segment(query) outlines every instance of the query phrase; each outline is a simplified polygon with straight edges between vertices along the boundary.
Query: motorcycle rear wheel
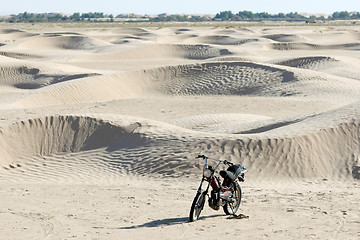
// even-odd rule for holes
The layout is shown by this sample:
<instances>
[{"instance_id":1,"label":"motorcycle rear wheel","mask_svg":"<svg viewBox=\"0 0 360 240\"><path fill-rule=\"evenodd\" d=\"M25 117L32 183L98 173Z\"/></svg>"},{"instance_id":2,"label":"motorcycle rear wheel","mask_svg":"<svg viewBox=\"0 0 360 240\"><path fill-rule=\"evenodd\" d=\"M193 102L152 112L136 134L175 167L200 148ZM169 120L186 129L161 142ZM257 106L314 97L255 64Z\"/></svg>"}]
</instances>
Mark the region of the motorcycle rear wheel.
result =
<instances>
[{"instance_id":1,"label":"motorcycle rear wheel","mask_svg":"<svg viewBox=\"0 0 360 240\"><path fill-rule=\"evenodd\" d=\"M226 215L231 215L236 214L236 213L239 208L241 201L242 193L240 185L236 182L235 183L235 190L233 196L234 201L233 203L227 202L226 203L223 207L223 209Z\"/></svg>"},{"instance_id":2,"label":"motorcycle rear wheel","mask_svg":"<svg viewBox=\"0 0 360 240\"><path fill-rule=\"evenodd\" d=\"M198 220L201 212L202 211L205 204L205 200L206 192L197 192L197 193L193 201L190 211L189 219L191 223L192 222Z\"/></svg>"}]
</instances>

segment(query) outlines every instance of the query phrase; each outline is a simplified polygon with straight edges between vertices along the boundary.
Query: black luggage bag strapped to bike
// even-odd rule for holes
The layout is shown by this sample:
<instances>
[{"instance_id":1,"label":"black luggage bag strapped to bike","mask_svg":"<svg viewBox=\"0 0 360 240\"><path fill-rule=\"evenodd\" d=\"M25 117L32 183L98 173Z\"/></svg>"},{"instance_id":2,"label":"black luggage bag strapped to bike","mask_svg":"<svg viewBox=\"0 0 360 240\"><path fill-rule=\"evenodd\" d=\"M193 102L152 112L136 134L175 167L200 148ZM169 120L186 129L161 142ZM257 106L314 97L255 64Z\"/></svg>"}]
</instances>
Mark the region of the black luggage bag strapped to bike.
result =
<instances>
[{"instance_id":1,"label":"black luggage bag strapped to bike","mask_svg":"<svg viewBox=\"0 0 360 240\"><path fill-rule=\"evenodd\" d=\"M231 179L231 181L233 181L243 172L241 171L245 168L240 164L235 164L227 168L227 170L221 170L220 173L221 177L225 178L227 177Z\"/></svg>"}]
</instances>

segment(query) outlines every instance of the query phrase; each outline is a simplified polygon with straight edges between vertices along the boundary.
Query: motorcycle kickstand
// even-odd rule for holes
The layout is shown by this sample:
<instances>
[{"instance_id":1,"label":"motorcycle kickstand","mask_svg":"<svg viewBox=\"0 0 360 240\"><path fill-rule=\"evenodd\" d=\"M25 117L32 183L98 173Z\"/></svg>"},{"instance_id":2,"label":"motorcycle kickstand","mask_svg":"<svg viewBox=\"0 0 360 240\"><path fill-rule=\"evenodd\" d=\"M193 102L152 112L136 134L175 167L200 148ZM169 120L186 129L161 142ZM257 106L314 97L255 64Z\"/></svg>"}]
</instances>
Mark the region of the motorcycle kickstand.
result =
<instances>
[{"instance_id":1,"label":"motorcycle kickstand","mask_svg":"<svg viewBox=\"0 0 360 240\"><path fill-rule=\"evenodd\" d=\"M230 209L231 207L232 214L231 215L235 217L237 217L237 216L234 212L232 205L232 203L229 203Z\"/></svg>"},{"instance_id":2,"label":"motorcycle kickstand","mask_svg":"<svg viewBox=\"0 0 360 240\"><path fill-rule=\"evenodd\" d=\"M236 218L241 218L239 219L247 218L247 219L250 217L243 214L236 215L234 212L234 211L231 204L229 202L229 205L233 213L231 215Z\"/></svg>"}]
</instances>

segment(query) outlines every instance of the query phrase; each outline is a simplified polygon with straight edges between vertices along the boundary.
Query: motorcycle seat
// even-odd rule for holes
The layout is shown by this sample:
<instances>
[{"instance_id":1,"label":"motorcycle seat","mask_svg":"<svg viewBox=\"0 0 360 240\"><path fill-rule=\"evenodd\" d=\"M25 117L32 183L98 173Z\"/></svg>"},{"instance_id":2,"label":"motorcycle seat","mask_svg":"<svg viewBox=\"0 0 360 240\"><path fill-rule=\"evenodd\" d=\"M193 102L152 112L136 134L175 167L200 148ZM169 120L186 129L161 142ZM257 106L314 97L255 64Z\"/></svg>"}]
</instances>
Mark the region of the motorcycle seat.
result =
<instances>
[{"instance_id":1,"label":"motorcycle seat","mask_svg":"<svg viewBox=\"0 0 360 240\"><path fill-rule=\"evenodd\" d=\"M224 179L227 178L231 179L232 181L235 180L235 176L232 172L225 170L221 170L220 172L220 176L224 178Z\"/></svg>"}]
</instances>

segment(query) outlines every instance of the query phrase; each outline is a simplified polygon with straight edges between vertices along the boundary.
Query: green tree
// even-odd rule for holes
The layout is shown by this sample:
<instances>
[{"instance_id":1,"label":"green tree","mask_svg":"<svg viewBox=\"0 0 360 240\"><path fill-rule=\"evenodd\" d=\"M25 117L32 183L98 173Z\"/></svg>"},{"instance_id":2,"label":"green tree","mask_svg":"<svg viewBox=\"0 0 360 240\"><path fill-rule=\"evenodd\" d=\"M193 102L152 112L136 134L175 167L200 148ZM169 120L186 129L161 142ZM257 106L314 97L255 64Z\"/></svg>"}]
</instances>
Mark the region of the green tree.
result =
<instances>
[{"instance_id":1,"label":"green tree","mask_svg":"<svg viewBox=\"0 0 360 240\"><path fill-rule=\"evenodd\" d=\"M332 14L332 18L336 20L346 20L350 19L350 13L346 11L342 11L340 12L335 12Z\"/></svg>"},{"instance_id":2,"label":"green tree","mask_svg":"<svg viewBox=\"0 0 360 240\"><path fill-rule=\"evenodd\" d=\"M70 18L72 20L76 21L80 21L81 17L80 13L78 12L74 13L73 14Z\"/></svg>"},{"instance_id":3,"label":"green tree","mask_svg":"<svg viewBox=\"0 0 360 240\"><path fill-rule=\"evenodd\" d=\"M255 14L253 12L249 11L245 11L247 10L243 11L242 11L237 14L237 17L238 15L240 19L245 19L243 20L248 19L253 19L255 18Z\"/></svg>"},{"instance_id":4,"label":"green tree","mask_svg":"<svg viewBox=\"0 0 360 240\"><path fill-rule=\"evenodd\" d=\"M223 11L221 12L217 14L216 13L215 19L218 19L223 21L226 20L234 20L235 16L231 11Z\"/></svg>"}]
</instances>

